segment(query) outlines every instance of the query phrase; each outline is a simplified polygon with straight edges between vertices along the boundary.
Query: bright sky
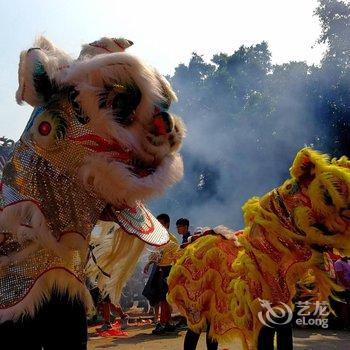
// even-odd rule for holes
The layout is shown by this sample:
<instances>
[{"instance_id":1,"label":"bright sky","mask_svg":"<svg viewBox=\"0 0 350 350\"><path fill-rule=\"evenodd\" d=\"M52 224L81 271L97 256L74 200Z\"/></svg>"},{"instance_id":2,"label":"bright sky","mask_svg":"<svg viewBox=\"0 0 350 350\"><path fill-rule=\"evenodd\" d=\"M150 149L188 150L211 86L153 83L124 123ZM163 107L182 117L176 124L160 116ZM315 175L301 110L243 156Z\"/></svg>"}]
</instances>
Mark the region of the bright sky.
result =
<instances>
[{"instance_id":1,"label":"bright sky","mask_svg":"<svg viewBox=\"0 0 350 350\"><path fill-rule=\"evenodd\" d=\"M103 36L124 37L135 42L130 52L136 54L165 74L171 74L179 63L188 63L192 52L204 55L208 60L215 54L221 52L232 53L241 45L253 45L264 40L268 42L272 55L273 62L280 63L295 60L306 61L310 64L319 62L324 48L317 46L313 48L320 32L320 26L317 18L312 15L318 0L221 0L209 1L179 0L175 1L155 0L127 0L123 1L115 0L0 0L0 43L3 48L0 58L0 135L18 139L31 112L32 107L18 106L13 97L17 88L17 73L20 51L30 47L36 35L43 34L49 38L58 46L75 56L79 53L81 44L91 42Z\"/></svg>"}]
</instances>

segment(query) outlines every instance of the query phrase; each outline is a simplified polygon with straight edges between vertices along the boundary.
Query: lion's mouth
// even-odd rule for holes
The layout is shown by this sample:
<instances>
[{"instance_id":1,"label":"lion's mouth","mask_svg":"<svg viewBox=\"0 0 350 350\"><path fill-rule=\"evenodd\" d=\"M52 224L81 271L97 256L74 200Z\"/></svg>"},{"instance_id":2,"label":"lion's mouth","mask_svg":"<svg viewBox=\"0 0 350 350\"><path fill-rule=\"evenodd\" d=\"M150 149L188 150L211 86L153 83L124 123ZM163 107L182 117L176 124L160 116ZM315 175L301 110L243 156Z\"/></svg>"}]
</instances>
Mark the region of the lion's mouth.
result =
<instances>
[{"instance_id":1,"label":"lion's mouth","mask_svg":"<svg viewBox=\"0 0 350 350\"><path fill-rule=\"evenodd\" d=\"M124 164L128 166L129 170L135 175L139 177L144 177L154 173L155 169L155 165L146 165L133 151L126 147L122 145L115 139L111 140L107 140L95 134L87 134L73 138L70 138L70 140L79 144L83 147L91 152L96 153L101 153L105 155L109 160L113 160Z\"/></svg>"}]
</instances>

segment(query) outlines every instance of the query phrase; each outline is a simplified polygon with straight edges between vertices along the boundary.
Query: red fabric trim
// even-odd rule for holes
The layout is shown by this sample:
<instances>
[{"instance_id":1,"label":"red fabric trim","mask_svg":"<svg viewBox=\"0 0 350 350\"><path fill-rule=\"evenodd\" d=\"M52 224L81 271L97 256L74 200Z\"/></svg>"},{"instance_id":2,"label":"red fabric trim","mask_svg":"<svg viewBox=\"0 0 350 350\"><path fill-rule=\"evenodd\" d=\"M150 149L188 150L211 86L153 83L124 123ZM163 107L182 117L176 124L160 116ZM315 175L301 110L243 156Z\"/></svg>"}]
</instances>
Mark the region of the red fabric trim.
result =
<instances>
[{"instance_id":1,"label":"red fabric trim","mask_svg":"<svg viewBox=\"0 0 350 350\"><path fill-rule=\"evenodd\" d=\"M112 39L115 44L123 51L125 51L125 48L120 45L117 41L117 39Z\"/></svg>"},{"instance_id":2,"label":"red fabric trim","mask_svg":"<svg viewBox=\"0 0 350 350\"><path fill-rule=\"evenodd\" d=\"M111 157L115 160L131 167L131 171L137 176L142 178L148 176L154 172L154 168L149 168L145 169L134 166L131 165L133 157L133 152L122 145L115 139L109 141L95 134L86 134L78 137L68 138L72 141L83 145L81 146L91 151L99 153L109 153Z\"/></svg>"},{"instance_id":3,"label":"red fabric trim","mask_svg":"<svg viewBox=\"0 0 350 350\"><path fill-rule=\"evenodd\" d=\"M146 213L148 212L144 212L147 217L148 221L150 221L151 225L149 228L144 231L141 232L141 234L147 235L153 232L154 232L154 226L153 222L150 218L150 216ZM127 218L125 218L125 219L130 226L134 229L138 231L140 231L140 228L133 225L132 222L127 220Z\"/></svg>"},{"instance_id":4,"label":"red fabric trim","mask_svg":"<svg viewBox=\"0 0 350 350\"><path fill-rule=\"evenodd\" d=\"M169 242L169 240L166 242L162 244L150 243L152 242L147 241L141 236L138 235L132 232L130 232L122 225L118 219L116 219L116 223L118 223L123 229L126 233L134 236L147 244L152 246L159 247L163 246Z\"/></svg>"},{"instance_id":5,"label":"red fabric trim","mask_svg":"<svg viewBox=\"0 0 350 350\"><path fill-rule=\"evenodd\" d=\"M32 199L21 199L23 200L16 201L9 204L3 207L2 210L13 205L23 202L31 202L37 206L38 208L42 213L44 216L40 203Z\"/></svg>"},{"instance_id":6,"label":"red fabric trim","mask_svg":"<svg viewBox=\"0 0 350 350\"><path fill-rule=\"evenodd\" d=\"M95 134L86 134L81 136L70 138L71 141L74 141L82 144L82 146L96 152L118 152L119 157L122 159L127 160L131 159L132 152L130 150L126 150L122 145L115 140L111 142Z\"/></svg>"},{"instance_id":7,"label":"red fabric trim","mask_svg":"<svg viewBox=\"0 0 350 350\"><path fill-rule=\"evenodd\" d=\"M101 45L97 44L90 43L89 46L96 47L96 48L100 48L110 53L112 53L112 51L105 47Z\"/></svg>"}]
</instances>

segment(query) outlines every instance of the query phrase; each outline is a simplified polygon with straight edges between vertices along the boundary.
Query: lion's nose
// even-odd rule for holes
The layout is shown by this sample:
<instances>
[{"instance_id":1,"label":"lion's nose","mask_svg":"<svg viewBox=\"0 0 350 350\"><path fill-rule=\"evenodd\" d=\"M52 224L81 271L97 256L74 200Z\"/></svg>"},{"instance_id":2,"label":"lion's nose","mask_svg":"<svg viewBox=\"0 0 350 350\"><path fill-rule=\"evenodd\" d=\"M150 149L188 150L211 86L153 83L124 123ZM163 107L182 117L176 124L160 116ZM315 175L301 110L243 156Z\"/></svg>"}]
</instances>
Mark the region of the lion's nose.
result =
<instances>
[{"instance_id":1,"label":"lion's nose","mask_svg":"<svg viewBox=\"0 0 350 350\"><path fill-rule=\"evenodd\" d=\"M153 124L155 128L155 132L157 136L160 135L165 135L168 133L172 132L172 131L174 127L174 121L172 117L169 113L165 112L161 112L159 113L153 117Z\"/></svg>"}]
</instances>

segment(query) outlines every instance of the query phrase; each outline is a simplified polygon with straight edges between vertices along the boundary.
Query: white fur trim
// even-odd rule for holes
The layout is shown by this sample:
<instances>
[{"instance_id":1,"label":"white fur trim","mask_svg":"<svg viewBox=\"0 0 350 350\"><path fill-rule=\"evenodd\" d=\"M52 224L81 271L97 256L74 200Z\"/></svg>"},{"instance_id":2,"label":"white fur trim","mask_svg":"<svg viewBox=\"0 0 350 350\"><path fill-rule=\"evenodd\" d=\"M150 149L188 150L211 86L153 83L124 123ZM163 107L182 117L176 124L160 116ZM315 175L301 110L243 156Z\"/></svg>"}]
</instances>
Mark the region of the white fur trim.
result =
<instances>
[{"instance_id":1,"label":"white fur trim","mask_svg":"<svg viewBox=\"0 0 350 350\"><path fill-rule=\"evenodd\" d=\"M111 161L104 157L98 155L94 155L85 160L85 164L79 169L79 177L87 190L92 190L100 196L107 202L111 203L117 207L121 203L125 203L131 206L135 206L136 202L151 198L151 197L163 194L166 189L180 180L183 175L183 165L181 157L177 154L166 156L154 173L142 178L138 178L132 174L126 165L115 161Z\"/></svg>"},{"instance_id":2,"label":"white fur trim","mask_svg":"<svg viewBox=\"0 0 350 350\"><path fill-rule=\"evenodd\" d=\"M176 94L172 88L170 84L167 79L155 70L155 74L156 73L159 80L162 88L166 96L168 96L170 101L169 102L177 101L178 100Z\"/></svg>"},{"instance_id":3,"label":"white fur trim","mask_svg":"<svg viewBox=\"0 0 350 350\"><path fill-rule=\"evenodd\" d=\"M169 95L173 101L176 97L169 84L159 74L136 58L130 55L123 53L115 54L101 55L92 59L82 62L78 62L69 69L66 79L67 83L74 85L79 92L78 100L82 106L84 113L90 117L89 126L95 131L107 138L113 138L117 139L125 145L133 149L140 154L141 157L147 160L147 156L146 152L153 147L147 140L147 131L152 132L153 118L154 108L156 103L166 100ZM140 90L142 96L141 101L135 112L135 119L131 126L125 127L119 124L114 120L113 111L110 109L99 109L99 93L103 92L106 85L110 85L117 82L122 83L135 83ZM168 139L168 135L159 140L162 145L153 148L151 153L157 155L157 159L162 159L164 155L173 150L169 145ZM174 140L177 145L181 144L182 138L180 135L175 135ZM174 150L179 148L174 146ZM180 126L177 128L183 130ZM179 125L179 121L175 121Z\"/></svg>"},{"instance_id":4,"label":"white fur trim","mask_svg":"<svg viewBox=\"0 0 350 350\"><path fill-rule=\"evenodd\" d=\"M79 83L86 82L95 87L103 88L105 83L126 82L134 82L139 88L143 96L141 97L148 103L164 99L159 81L153 69L134 56L124 53L114 53L107 55L99 55L83 62L77 61L69 68L65 80L66 82L79 84Z\"/></svg>"},{"instance_id":5,"label":"white fur trim","mask_svg":"<svg viewBox=\"0 0 350 350\"><path fill-rule=\"evenodd\" d=\"M240 244L238 242L238 240L236 235L236 231L234 231L222 225L220 225L216 227L212 230L217 234L219 234L221 235L227 239L236 241L236 245Z\"/></svg>"},{"instance_id":6,"label":"white fur trim","mask_svg":"<svg viewBox=\"0 0 350 350\"><path fill-rule=\"evenodd\" d=\"M33 317L35 313L45 300L45 298L47 301L54 290L63 294L67 292L72 300L76 297L80 299L85 305L87 309L92 309L92 302L90 294L85 286L75 277L64 270L58 268L46 272L40 276L24 299L12 307L5 309L0 309L0 323L9 320L16 320L20 317L26 315Z\"/></svg>"},{"instance_id":7,"label":"white fur trim","mask_svg":"<svg viewBox=\"0 0 350 350\"><path fill-rule=\"evenodd\" d=\"M35 42L32 49L20 52L20 60L18 73L19 87L16 93L16 101L20 104L24 101L33 106L37 106L43 102L41 97L36 93L33 81L33 70L36 64L39 60L44 67L50 79L55 80L58 85L65 75L65 69L73 60L63 51L57 48L47 39L43 37L39 37Z\"/></svg>"},{"instance_id":8,"label":"white fur trim","mask_svg":"<svg viewBox=\"0 0 350 350\"><path fill-rule=\"evenodd\" d=\"M90 116L90 125L93 130L120 140L126 145L132 146L136 150L140 149L139 138L145 136L139 133L145 126L149 126L152 122L154 107L156 102L164 101L166 98L162 92L162 87L158 77L153 69L145 64L135 57L124 53L114 53L106 55L99 55L88 60L84 61L78 61L70 67L65 78L65 83L76 86L80 93L78 98L86 115ZM133 124L128 127L121 126L113 120L112 110L107 110L99 109L99 93L103 91L106 85L110 85L117 83L132 83L136 84L140 91L142 96L141 101L135 112L135 120Z\"/></svg>"}]
</instances>

